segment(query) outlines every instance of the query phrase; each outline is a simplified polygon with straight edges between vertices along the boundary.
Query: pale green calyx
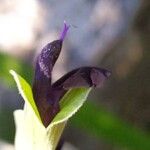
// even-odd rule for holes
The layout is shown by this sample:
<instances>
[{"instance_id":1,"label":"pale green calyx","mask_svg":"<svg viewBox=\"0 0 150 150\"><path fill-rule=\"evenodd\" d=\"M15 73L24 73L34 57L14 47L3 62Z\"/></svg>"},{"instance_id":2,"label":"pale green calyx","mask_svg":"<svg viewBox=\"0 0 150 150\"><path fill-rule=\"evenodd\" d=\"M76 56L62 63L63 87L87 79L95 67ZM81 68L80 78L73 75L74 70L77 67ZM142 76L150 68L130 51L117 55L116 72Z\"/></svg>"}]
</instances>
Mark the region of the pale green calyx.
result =
<instances>
[{"instance_id":1,"label":"pale green calyx","mask_svg":"<svg viewBox=\"0 0 150 150\"><path fill-rule=\"evenodd\" d=\"M38 110L34 101L32 91L30 85L19 75L12 70L10 72L13 76L18 88L19 92L23 98L25 102L23 110L16 110L14 113L16 127L15 146L16 150L55 150L56 147L64 128L66 123L70 117L77 112L80 107L82 106L86 99L91 89L92 88L75 88L68 91L61 100L60 102L60 106L61 110L60 111L46 129L42 123Z\"/></svg>"}]
</instances>

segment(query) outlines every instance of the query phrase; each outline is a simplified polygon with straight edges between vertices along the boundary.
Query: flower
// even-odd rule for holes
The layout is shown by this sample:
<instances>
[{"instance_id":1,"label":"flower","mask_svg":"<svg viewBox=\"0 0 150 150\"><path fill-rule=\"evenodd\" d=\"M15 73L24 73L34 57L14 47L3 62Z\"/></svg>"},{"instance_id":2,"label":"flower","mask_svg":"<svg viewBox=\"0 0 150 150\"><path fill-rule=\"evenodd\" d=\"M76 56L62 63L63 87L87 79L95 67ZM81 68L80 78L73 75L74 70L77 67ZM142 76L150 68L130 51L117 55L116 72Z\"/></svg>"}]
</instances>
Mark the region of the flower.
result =
<instances>
[{"instance_id":1,"label":"flower","mask_svg":"<svg viewBox=\"0 0 150 150\"><path fill-rule=\"evenodd\" d=\"M60 99L64 96L67 91L72 88L87 87L100 87L102 86L104 81L109 77L111 73L108 70L96 67L83 67L75 69L66 74L54 83L51 82L52 72L54 66L58 58L62 48L63 42L67 33L69 26L65 23L64 22L64 27L59 39L47 44L42 50L40 54L38 56L36 61L35 74L32 91L33 91L33 96L39 112L42 121L44 126L47 127L56 115L60 110L59 103Z\"/></svg>"}]
</instances>

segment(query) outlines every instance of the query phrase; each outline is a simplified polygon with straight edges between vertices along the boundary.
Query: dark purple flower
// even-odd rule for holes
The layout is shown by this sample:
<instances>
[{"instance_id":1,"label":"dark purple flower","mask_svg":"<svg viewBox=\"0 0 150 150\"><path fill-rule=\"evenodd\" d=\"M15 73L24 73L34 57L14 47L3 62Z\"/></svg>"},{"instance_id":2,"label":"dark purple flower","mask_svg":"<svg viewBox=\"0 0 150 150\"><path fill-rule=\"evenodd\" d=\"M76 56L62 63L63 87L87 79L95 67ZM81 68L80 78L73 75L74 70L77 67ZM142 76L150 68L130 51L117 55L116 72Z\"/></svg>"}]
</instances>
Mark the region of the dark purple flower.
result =
<instances>
[{"instance_id":1,"label":"dark purple flower","mask_svg":"<svg viewBox=\"0 0 150 150\"><path fill-rule=\"evenodd\" d=\"M100 87L102 86L104 81L109 77L111 73L105 69L100 68L96 67L83 67L75 69L71 71L52 84L51 82L52 70L57 59L61 51L62 45L65 37L69 28L70 27L65 24L67 23L64 23L64 27L60 37L59 39L47 44L42 50L40 54L38 55L36 63L35 74L33 85L33 95L43 123L45 127L47 127L55 116L60 110L59 103L60 100L68 90L72 88L85 87Z\"/></svg>"}]
</instances>

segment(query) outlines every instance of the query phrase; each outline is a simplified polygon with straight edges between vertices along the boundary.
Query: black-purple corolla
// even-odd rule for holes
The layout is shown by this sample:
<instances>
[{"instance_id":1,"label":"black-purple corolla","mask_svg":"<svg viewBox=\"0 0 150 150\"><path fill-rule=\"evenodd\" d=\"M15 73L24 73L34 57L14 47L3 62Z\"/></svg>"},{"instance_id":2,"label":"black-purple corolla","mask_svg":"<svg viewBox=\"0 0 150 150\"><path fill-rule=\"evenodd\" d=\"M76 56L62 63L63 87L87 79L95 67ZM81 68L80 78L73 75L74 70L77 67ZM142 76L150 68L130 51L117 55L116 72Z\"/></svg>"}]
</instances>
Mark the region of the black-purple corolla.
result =
<instances>
[{"instance_id":1,"label":"black-purple corolla","mask_svg":"<svg viewBox=\"0 0 150 150\"><path fill-rule=\"evenodd\" d=\"M51 81L52 76L52 72L54 65L58 58L62 48L63 42L69 28L69 26L64 23L64 27L60 37L59 39L47 44L42 50L40 54L38 56L36 61L35 74L34 80L33 83L33 89L32 87L34 99L38 109L40 116L45 127L47 127L56 115L60 110L59 103L60 100L68 90L72 88L87 87L100 87L102 86L104 81L109 77L111 73L108 70L96 67L83 67L75 69L71 71L65 75L55 82L53 84Z\"/></svg>"}]
</instances>

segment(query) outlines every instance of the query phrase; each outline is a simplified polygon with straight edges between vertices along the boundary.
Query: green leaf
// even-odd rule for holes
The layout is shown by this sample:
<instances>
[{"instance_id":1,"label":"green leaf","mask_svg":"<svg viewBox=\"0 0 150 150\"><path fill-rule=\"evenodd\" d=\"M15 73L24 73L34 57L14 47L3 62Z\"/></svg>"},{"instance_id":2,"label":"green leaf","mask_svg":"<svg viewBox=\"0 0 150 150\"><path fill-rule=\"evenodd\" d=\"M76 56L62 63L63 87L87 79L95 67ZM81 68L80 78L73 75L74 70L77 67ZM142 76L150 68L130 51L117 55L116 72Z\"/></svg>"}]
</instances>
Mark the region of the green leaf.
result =
<instances>
[{"instance_id":1,"label":"green leaf","mask_svg":"<svg viewBox=\"0 0 150 150\"><path fill-rule=\"evenodd\" d=\"M10 70L10 73L13 75L14 79L15 80L19 91L21 95L25 101L25 103L26 103L31 106L36 115L40 121L41 121L39 113L34 100L33 97L32 91L30 86L21 76L16 73L14 72L16 71Z\"/></svg>"},{"instance_id":2,"label":"green leaf","mask_svg":"<svg viewBox=\"0 0 150 150\"><path fill-rule=\"evenodd\" d=\"M72 125L83 129L89 133L96 136L96 137L106 139L104 140L108 141L113 144L118 145L127 149L140 150L150 150L150 136L145 133L139 129L136 128L126 123L116 116L104 109L103 107L94 105L93 103L87 102L79 111L73 118L71 118Z\"/></svg>"},{"instance_id":3,"label":"green leaf","mask_svg":"<svg viewBox=\"0 0 150 150\"><path fill-rule=\"evenodd\" d=\"M86 99L91 89L89 88L78 88L70 90L62 99L60 102L60 107L61 109L54 119L46 129L41 122L40 116L38 112L38 110L34 101L32 91L30 85L20 76L12 70L10 72L13 76L17 84L18 88L19 91L25 101L25 105L24 110L18 110L14 112L16 127L16 136L15 140L16 150L21 150L25 149L32 150L42 150L40 149L47 150L54 150L56 147L62 132L64 128L66 123L71 116L76 113L81 106L82 106Z\"/></svg>"},{"instance_id":4,"label":"green leaf","mask_svg":"<svg viewBox=\"0 0 150 150\"><path fill-rule=\"evenodd\" d=\"M51 125L55 124L60 123L69 119L72 115L76 113L81 106L82 106L86 99L91 89L92 88L76 88L71 90L66 94L65 95L60 102L61 111L58 113L50 125Z\"/></svg>"}]
</instances>

